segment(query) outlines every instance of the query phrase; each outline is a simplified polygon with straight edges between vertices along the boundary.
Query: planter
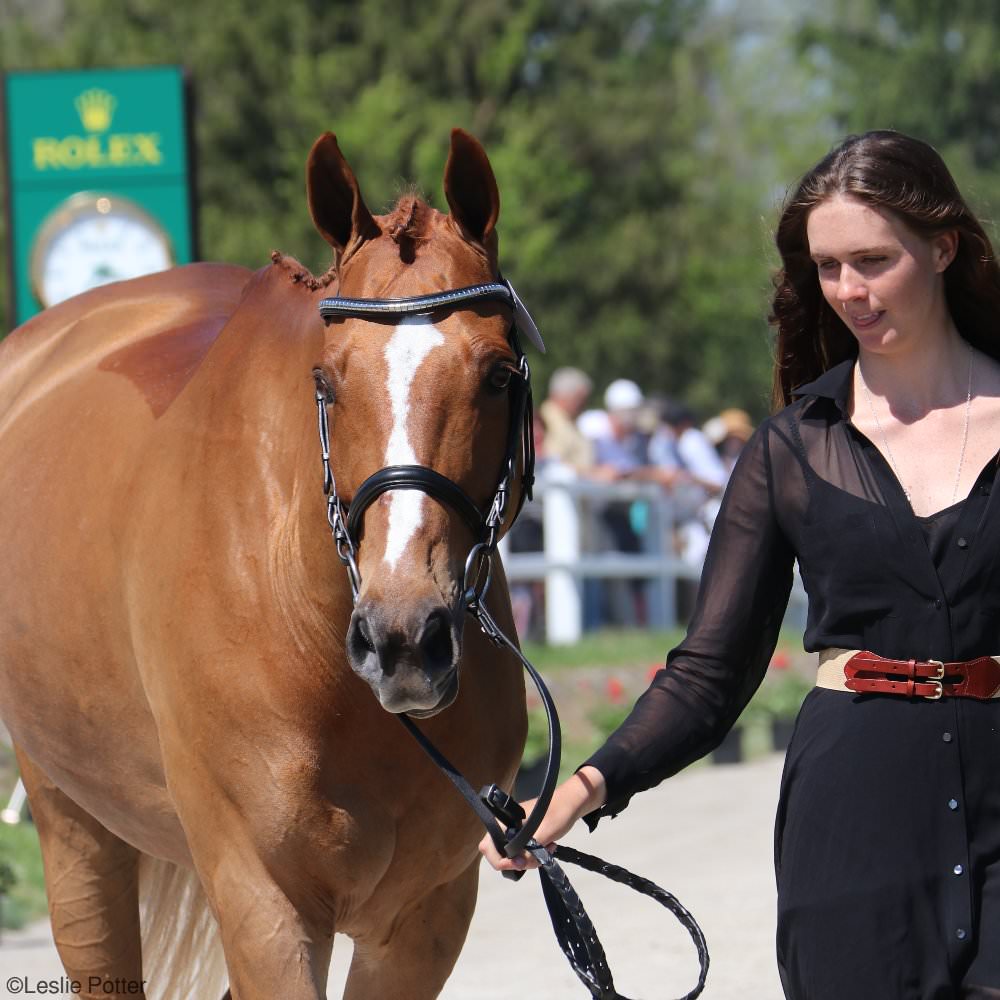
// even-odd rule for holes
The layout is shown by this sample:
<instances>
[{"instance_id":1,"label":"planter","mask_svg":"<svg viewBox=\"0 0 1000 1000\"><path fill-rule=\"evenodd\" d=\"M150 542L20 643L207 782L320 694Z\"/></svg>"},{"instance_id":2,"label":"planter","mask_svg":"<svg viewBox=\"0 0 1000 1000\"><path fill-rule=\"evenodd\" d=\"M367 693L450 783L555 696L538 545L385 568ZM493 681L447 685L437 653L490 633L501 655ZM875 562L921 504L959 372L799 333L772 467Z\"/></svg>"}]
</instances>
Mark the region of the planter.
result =
<instances>
[{"instance_id":1,"label":"planter","mask_svg":"<svg viewBox=\"0 0 1000 1000\"><path fill-rule=\"evenodd\" d=\"M790 743L795 725L795 718L779 718L772 719L771 726L772 745L774 750L779 751L785 751Z\"/></svg>"},{"instance_id":2,"label":"planter","mask_svg":"<svg viewBox=\"0 0 1000 1000\"><path fill-rule=\"evenodd\" d=\"M731 729L722 742L712 753L711 757L714 764L727 764L740 763L744 760L743 749L743 731L739 727Z\"/></svg>"}]
</instances>

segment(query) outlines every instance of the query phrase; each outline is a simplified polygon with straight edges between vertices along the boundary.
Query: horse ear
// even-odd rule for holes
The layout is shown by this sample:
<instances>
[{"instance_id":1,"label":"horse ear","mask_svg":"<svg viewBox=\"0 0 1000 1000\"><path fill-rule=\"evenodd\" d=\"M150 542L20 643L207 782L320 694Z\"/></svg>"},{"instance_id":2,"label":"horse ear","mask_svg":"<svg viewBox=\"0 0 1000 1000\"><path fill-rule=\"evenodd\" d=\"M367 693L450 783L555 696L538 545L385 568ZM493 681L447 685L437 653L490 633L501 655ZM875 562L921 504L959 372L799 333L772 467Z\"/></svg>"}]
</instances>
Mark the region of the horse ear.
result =
<instances>
[{"instance_id":1,"label":"horse ear","mask_svg":"<svg viewBox=\"0 0 1000 1000\"><path fill-rule=\"evenodd\" d=\"M493 171L483 147L473 136L461 129L456 128L451 131L451 145L444 175L444 190L453 218L468 237L481 244L485 243L493 233L499 214L499 192Z\"/></svg>"},{"instance_id":2,"label":"horse ear","mask_svg":"<svg viewBox=\"0 0 1000 1000\"><path fill-rule=\"evenodd\" d=\"M357 180L342 154L334 134L326 132L317 139L309 154L306 171L308 204L315 227L325 240L340 252L356 241L376 237L380 232L363 200Z\"/></svg>"}]
</instances>

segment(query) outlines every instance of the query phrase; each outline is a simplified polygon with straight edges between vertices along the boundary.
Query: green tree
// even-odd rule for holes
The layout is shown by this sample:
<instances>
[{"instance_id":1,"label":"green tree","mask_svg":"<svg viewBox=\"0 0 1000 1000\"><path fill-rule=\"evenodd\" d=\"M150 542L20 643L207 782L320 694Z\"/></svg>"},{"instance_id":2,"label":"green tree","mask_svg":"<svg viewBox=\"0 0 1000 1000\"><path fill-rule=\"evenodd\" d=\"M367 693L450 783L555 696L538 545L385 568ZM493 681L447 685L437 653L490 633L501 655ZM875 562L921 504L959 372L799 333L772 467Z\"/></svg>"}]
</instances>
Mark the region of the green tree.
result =
<instances>
[{"instance_id":1,"label":"green tree","mask_svg":"<svg viewBox=\"0 0 1000 1000\"><path fill-rule=\"evenodd\" d=\"M1000 7L985 0L837 0L804 19L797 34L798 45L810 63L815 82L829 91L832 122L840 133L859 132L874 128L895 128L931 142L941 152L974 209L988 216L1000 206L1000 101L1000 64L995 56L1000 45Z\"/></svg>"},{"instance_id":2,"label":"green tree","mask_svg":"<svg viewBox=\"0 0 1000 1000\"><path fill-rule=\"evenodd\" d=\"M460 124L478 135L490 153L502 194L502 264L538 318L551 353L535 365L541 382L553 365L575 363L594 373L599 384L627 374L648 389L685 397L706 415L720 405L743 404L760 416L766 406L769 360L767 234L777 180L787 176L786 135L813 135L814 103L768 109L768 73L783 59L790 74L800 70L781 54L781 36L750 25L739 11L724 16L704 0L442 0L432 6L408 0L261 0L254 4L220 0L209 7L186 0L75 0L39 18L38 12L8 15L0 31L0 68L42 68L180 62L190 70L196 93L195 129L203 256L260 267L276 245L315 269L325 268L330 251L310 229L303 192L303 164L312 139L325 129L335 130L374 210L384 208L410 182L441 207L440 182L450 126Z\"/></svg>"}]
</instances>

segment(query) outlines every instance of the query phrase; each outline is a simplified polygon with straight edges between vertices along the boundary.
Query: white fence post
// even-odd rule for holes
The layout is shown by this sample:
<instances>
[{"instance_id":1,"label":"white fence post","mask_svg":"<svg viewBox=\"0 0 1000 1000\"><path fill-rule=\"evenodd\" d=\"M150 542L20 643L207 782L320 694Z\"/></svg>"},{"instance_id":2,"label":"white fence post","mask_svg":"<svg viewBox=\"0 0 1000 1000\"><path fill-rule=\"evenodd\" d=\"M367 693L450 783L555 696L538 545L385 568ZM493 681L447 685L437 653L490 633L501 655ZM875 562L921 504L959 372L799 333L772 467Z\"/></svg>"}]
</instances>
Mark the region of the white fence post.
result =
<instances>
[{"instance_id":1,"label":"white fence post","mask_svg":"<svg viewBox=\"0 0 1000 1000\"><path fill-rule=\"evenodd\" d=\"M647 521L642 540L643 553L658 559L666 559L672 556L672 539L673 515L672 500L664 492L659 492L656 496L647 500ZM658 629L672 628L676 623L676 575L667 569L657 575L650 577L646 586L648 627Z\"/></svg>"},{"instance_id":2,"label":"white fence post","mask_svg":"<svg viewBox=\"0 0 1000 1000\"><path fill-rule=\"evenodd\" d=\"M546 640L551 644L571 644L579 641L582 633L583 615L582 582L574 569L580 557L580 534L579 513L572 487L575 477L569 469L562 476L553 468L546 480L543 511L544 555L548 567L545 573L545 596Z\"/></svg>"}]
</instances>

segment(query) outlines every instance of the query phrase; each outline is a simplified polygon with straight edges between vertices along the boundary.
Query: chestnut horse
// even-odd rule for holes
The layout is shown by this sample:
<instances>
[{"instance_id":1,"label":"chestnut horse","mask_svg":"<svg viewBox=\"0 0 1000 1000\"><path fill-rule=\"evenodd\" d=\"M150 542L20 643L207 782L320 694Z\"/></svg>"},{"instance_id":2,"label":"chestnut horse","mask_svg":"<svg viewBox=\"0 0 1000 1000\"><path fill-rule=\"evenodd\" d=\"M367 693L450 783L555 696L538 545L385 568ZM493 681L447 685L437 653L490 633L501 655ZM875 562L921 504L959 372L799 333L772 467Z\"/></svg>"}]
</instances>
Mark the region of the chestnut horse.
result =
<instances>
[{"instance_id":1,"label":"chestnut horse","mask_svg":"<svg viewBox=\"0 0 1000 1000\"><path fill-rule=\"evenodd\" d=\"M512 783L526 731L524 684L516 658L464 624L463 571L476 538L466 519L441 500L414 490L389 490L368 505L359 528L357 604L328 528L314 381L330 423L332 475L345 503L369 475L388 465L421 465L449 478L483 511L490 507L509 447L517 366L508 304L483 299L392 321L346 317L325 328L317 307L322 297L408 297L497 281L498 191L487 157L475 138L455 129L444 175L447 215L408 195L386 216L372 216L332 133L317 139L307 165L308 200L314 224L335 250L335 265L320 279L280 253L261 271L203 263L97 289L51 308L10 335L0 348L0 712L11 733L41 842L54 938L63 964L88 998L123 993L218 1000L227 983L210 984L202 949L217 929L234 1000L315 1000L324 996L335 931L355 941L345 996L351 1000L436 998L463 945L477 893L479 822L391 713L407 713L475 783ZM495 559L489 609L507 634L514 634L505 583Z\"/></svg>"}]
</instances>

